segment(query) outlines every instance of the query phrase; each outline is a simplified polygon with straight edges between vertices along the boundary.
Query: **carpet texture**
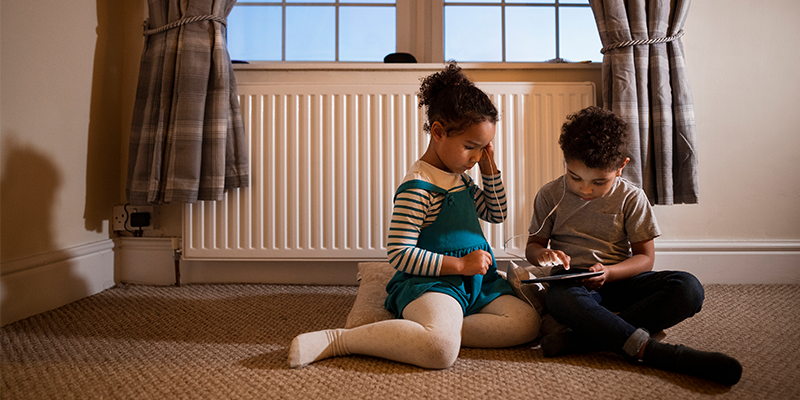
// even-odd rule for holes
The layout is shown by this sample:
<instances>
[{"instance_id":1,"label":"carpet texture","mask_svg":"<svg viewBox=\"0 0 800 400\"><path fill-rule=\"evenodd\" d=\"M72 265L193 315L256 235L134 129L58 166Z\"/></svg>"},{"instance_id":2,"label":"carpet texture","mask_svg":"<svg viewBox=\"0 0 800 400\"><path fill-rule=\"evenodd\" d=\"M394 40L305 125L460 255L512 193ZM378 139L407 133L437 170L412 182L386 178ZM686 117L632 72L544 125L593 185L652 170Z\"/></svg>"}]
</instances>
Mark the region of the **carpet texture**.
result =
<instances>
[{"instance_id":1,"label":"carpet texture","mask_svg":"<svg viewBox=\"0 0 800 400\"><path fill-rule=\"evenodd\" d=\"M96 295L1 328L0 395L3 399L75 398L80 399L353 399L495 399L582 399L783 399L800 398L800 285L707 285L704 309L695 316L668 330L664 342L723 352L738 359L745 369L740 383L730 388L700 379L630 364L611 352L548 358L530 344L508 349L462 349L455 365L448 369L433 371L366 356L351 356L328 359L300 369L288 369L286 359L291 340L300 333L343 326L358 289L352 286L247 285L190 285L181 287L117 286Z\"/></svg>"}]
</instances>

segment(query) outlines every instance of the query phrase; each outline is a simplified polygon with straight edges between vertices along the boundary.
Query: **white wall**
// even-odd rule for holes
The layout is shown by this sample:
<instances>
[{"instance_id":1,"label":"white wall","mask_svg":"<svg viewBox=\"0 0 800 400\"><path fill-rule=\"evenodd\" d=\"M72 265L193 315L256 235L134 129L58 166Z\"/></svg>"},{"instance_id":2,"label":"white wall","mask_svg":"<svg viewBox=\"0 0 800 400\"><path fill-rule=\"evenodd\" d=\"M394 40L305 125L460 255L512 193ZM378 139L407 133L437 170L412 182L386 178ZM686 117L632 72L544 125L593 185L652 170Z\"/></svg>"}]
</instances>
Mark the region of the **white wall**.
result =
<instances>
[{"instance_id":1,"label":"white wall","mask_svg":"<svg viewBox=\"0 0 800 400\"><path fill-rule=\"evenodd\" d=\"M107 213L101 207L115 199L119 165L115 154L107 151L121 145L117 133L119 117L119 47L112 42L120 35L109 25L98 31L98 1L50 2L19 0L2 0L2 128L3 162L0 171L3 179L2 206L2 261L8 261L80 244L109 238ZM99 207L87 207L89 202Z\"/></svg>"},{"instance_id":2,"label":"white wall","mask_svg":"<svg viewBox=\"0 0 800 400\"><path fill-rule=\"evenodd\" d=\"M75 0L69 1L3 0L1 5L0 106L0 145L2 149L0 167L0 314L3 324L95 293L114 284L112 243L109 225L112 205L119 201L121 132L131 121L123 122L123 53L124 7L138 7L140 14L132 16L141 36L142 0Z\"/></svg>"},{"instance_id":3,"label":"white wall","mask_svg":"<svg viewBox=\"0 0 800 400\"><path fill-rule=\"evenodd\" d=\"M793 0L748 1L705 0L692 2L683 38L688 72L694 95L698 143L700 182L700 205L657 207L656 211L664 233L663 239L699 240L708 239L734 239L750 241L800 240L800 99L800 46L797 42L800 37L800 2Z\"/></svg>"}]
</instances>

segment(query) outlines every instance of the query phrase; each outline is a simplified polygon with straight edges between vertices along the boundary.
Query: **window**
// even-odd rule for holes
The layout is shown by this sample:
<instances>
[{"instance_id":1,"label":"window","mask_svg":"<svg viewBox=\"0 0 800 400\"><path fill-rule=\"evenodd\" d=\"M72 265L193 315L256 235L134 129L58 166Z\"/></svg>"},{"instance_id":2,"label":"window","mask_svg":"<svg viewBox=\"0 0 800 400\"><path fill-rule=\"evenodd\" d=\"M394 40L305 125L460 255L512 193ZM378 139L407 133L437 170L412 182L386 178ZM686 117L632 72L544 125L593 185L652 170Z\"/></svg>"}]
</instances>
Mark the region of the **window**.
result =
<instances>
[{"instance_id":1,"label":"window","mask_svg":"<svg viewBox=\"0 0 800 400\"><path fill-rule=\"evenodd\" d=\"M452 59L462 62L539 62L552 60L587 61L602 61L600 38L588 0L295 0L273 1L239 0L229 16L228 31L229 51L233 59L256 61L334 61L381 62L385 55L395 52L407 52L415 55L419 62L439 62Z\"/></svg>"},{"instance_id":2,"label":"window","mask_svg":"<svg viewBox=\"0 0 800 400\"><path fill-rule=\"evenodd\" d=\"M258 61L382 61L385 55L396 51L396 9L394 0L295 0L273 1L239 0L228 17L228 43L231 59Z\"/></svg>"},{"instance_id":3,"label":"window","mask_svg":"<svg viewBox=\"0 0 800 400\"><path fill-rule=\"evenodd\" d=\"M561 59L573 61L602 61L600 50L601 44L592 11L587 0L444 0L444 59L498 62L531 62Z\"/></svg>"}]
</instances>

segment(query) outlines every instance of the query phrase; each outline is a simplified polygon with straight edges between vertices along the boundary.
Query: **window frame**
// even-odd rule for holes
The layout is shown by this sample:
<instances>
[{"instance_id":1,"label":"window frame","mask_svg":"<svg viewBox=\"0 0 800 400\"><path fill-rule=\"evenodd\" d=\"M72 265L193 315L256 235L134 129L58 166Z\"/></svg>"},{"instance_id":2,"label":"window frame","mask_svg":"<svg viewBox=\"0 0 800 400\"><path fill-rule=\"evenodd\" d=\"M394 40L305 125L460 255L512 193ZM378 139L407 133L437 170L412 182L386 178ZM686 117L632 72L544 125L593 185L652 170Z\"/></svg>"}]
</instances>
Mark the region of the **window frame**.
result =
<instances>
[{"instance_id":1,"label":"window frame","mask_svg":"<svg viewBox=\"0 0 800 400\"><path fill-rule=\"evenodd\" d=\"M444 0L396 0L395 6L396 12L396 52L413 54L419 63L444 63L444 10L445 4ZM462 3L455 1L446 5L459 6L477 6L484 5L501 6L504 14L507 6L517 6L532 5L555 8L555 62L560 60L560 40L559 7L589 7L582 4L560 3L559 0L554 0L554 4L533 2L525 3L473 3ZM281 63L306 63L310 62L327 63L371 63L360 61L339 61L339 46L338 9L342 6L372 6L376 4L366 3L296 3L292 5L321 5L330 6L335 5L337 9L335 53L335 61L286 61L285 24L285 10L282 29L283 33L282 46L282 61L248 61L252 63L276 62ZM529 64L546 63L546 61L526 62L506 61L505 21L503 17L501 24L503 43L502 55L503 61L485 62L480 63L507 64Z\"/></svg>"}]
</instances>

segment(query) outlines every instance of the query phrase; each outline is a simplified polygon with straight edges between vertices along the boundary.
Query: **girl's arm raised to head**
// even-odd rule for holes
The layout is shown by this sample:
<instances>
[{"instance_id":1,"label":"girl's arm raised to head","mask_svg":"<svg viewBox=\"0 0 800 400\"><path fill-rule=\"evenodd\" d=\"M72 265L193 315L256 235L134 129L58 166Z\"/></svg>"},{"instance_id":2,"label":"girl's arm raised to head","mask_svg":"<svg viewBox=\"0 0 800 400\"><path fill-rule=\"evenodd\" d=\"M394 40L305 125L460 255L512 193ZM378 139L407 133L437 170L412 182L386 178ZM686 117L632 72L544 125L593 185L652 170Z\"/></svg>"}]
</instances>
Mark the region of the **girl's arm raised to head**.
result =
<instances>
[{"instance_id":1,"label":"girl's arm raised to head","mask_svg":"<svg viewBox=\"0 0 800 400\"><path fill-rule=\"evenodd\" d=\"M483 189L477 188L474 199L476 204L476 209L480 218L492 223L501 223L508 215L506 193L500 172L493 176L486 175L482 175Z\"/></svg>"},{"instance_id":2,"label":"girl's arm raised to head","mask_svg":"<svg viewBox=\"0 0 800 400\"><path fill-rule=\"evenodd\" d=\"M494 150L491 142L482 150L482 156L478 164L481 172L483 187L483 191L479 188L476 192L475 196L476 208L480 218L492 223L499 223L504 221L507 215L507 201L505 191L500 172L497 167L494 161Z\"/></svg>"}]
</instances>

